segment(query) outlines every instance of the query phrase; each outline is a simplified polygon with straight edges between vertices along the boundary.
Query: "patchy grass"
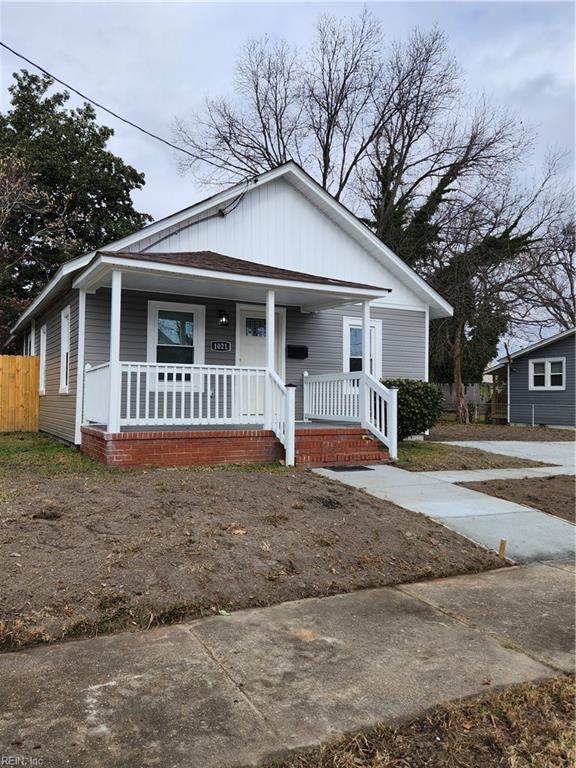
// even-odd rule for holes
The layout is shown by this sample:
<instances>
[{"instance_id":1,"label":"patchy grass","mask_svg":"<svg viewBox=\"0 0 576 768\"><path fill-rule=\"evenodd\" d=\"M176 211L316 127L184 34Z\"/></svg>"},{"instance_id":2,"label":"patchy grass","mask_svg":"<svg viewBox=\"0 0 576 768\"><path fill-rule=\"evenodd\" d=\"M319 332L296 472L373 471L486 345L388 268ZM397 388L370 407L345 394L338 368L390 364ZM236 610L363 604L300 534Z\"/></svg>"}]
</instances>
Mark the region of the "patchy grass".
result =
<instances>
[{"instance_id":1,"label":"patchy grass","mask_svg":"<svg viewBox=\"0 0 576 768\"><path fill-rule=\"evenodd\" d=\"M442 421L430 430L430 435L425 439L433 441L449 440L454 441L493 440L539 442L573 442L576 438L575 430L565 430L542 427L515 426L479 423L464 424Z\"/></svg>"},{"instance_id":2,"label":"patchy grass","mask_svg":"<svg viewBox=\"0 0 576 768\"><path fill-rule=\"evenodd\" d=\"M397 727L382 726L350 736L316 750L269 764L277 768L570 768L576 762L576 746L574 728L575 709L574 705L575 687L573 677L559 677L545 682L515 686L498 693L436 708L421 717Z\"/></svg>"},{"instance_id":3,"label":"patchy grass","mask_svg":"<svg viewBox=\"0 0 576 768\"><path fill-rule=\"evenodd\" d=\"M0 468L0 648L10 650L35 643L123 630L141 629L203 615L430 578L485 570L503 566L495 555L426 518L310 472L271 468L154 469L112 472L43 436L3 437L2 446L6 460Z\"/></svg>"},{"instance_id":4,"label":"patchy grass","mask_svg":"<svg viewBox=\"0 0 576 768\"><path fill-rule=\"evenodd\" d=\"M54 477L76 475L92 475L99 476L112 475L118 471L114 470L93 461L82 454L74 447L61 443L51 437L41 433L0 433L0 475L10 475L24 473L30 473L44 477Z\"/></svg>"},{"instance_id":5,"label":"patchy grass","mask_svg":"<svg viewBox=\"0 0 576 768\"><path fill-rule=\"evenodd\" d=\"M491 453L475 449L426 441L403 441L398 444L398 460L395 466L410 471L467 470L506 468L518 468L544 465L539 462Z\"/></svg>"}]
</instances>

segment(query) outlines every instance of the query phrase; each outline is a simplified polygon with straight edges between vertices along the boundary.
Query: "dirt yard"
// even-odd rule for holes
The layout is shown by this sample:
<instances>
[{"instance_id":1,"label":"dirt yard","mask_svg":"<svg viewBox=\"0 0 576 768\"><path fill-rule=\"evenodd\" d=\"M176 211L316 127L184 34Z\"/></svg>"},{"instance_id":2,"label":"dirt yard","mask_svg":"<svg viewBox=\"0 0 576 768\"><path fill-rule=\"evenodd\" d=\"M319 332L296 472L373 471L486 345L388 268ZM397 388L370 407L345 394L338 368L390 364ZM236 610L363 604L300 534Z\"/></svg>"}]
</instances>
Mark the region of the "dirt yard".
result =
<instances>
[{"instance_id":1,"label":"dirt yard","mask_svg":"<svg viewBox=\"0 0 576 768\"><path fill-rule=\"evenodd\" d=\"M36 642L125 629L136 629L202 615L427 578L488 569L502 565L496 556L423 517L309 472L267 468L247 469L110 471L41 436L0 436L0 629L0 644L5 650Z\"/></svg>"},{"instance_id":2,"label":"dirt yard","mask_svg":"<svg viewBox=\"0 0 576 768\"><path fill-rule=\"evenodd\" d=\"M530 478L511 480L499 480L480 482L461 483L462 486L528 506L559 517L576 524L576 507L575 480L574 476L561 475L547 478Z\"/></svg>"},{"instance_id":3,"label":"dirt yard","mask_svg":"<svg viewBox=\"0 0 576 768\"><path fill-rule=\"evenodd\" d=\"M272 763L268 768L568 768L576 764L576 747L574 733L575 706L574 701L576 691L573 677L559 677L548 681L512 687L502 692L437 708L414 720L395 727L382 727L352 735L320 749Z\"/></svg>"},{"instance_id":4,"label":"dirt yard","mask_svg":"<svg viewBox=\"0 0 576 768\"><path fill-rule=\"evenodd\" d=\"M484 469L519 468L544 465L540 462L492 453L477 449L419 440L421 441L404 441L399 443L397 467L411 471L469 470Z\"/></svg>"},{"instance_id":5,"label":"dirt yard","mask_svg":"<svg viewBox=\"0 0 576 768\"><path fill-rule=\"evenodd\" d=\"M459 424L452 422L441 422L430 430L430 435L425 438L431 441L449 441L496 440L555 442L575 441L576 433L572 430L553 429L544 427L518 427L503 425L477 424Z\"/></svg>"}]
</instances>

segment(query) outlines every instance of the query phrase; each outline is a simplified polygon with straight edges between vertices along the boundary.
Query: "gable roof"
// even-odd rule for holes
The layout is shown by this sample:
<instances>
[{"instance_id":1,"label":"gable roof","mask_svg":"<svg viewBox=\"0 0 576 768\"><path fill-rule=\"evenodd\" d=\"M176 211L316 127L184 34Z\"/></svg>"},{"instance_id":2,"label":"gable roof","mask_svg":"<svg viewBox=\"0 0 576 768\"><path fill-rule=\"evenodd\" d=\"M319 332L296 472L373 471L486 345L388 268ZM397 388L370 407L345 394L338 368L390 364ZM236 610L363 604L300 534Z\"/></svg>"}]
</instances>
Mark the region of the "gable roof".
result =
<instances>
[{"instance_id":1,"label":"gable roof","mask_svg":"<svg viewBox=\"0 0 576 768\"><path fill-rule=\"evenodd\" d=\"M501 368L509 363L509 361L531 352L545 347L576 332L576 328L572 328L558 333L552 336L529 345L515 352L500 358L496 363L485 369L484 373L487 374L491 373Z\"/></svg>"},{"instance_id":2,"label":"gable roof","mask_svg":"<svg viewBox=\"0 0 576 768\"><path fill-rule=\"evenodd\" d=\"M237 202L255 186L261 186L282 177L290 183L345 231L360 243L381 265L392 273L430 307L430 318L452 316L452 306L444 299L395 254L362 222L347 208L333 197L295 162L291 160L282 165L226 189L188 207L145 226L134 233L104 246L101 250L117 252L123 251L144 239L169 230L205 214L226 215L235 207ZM85 267L96 256L96 250L65 263L22 315L12 329L13 334L61 289L63 280L69 275Z\"/></svg>"},{"instance_id":3,"label":"gable roof","mask_svg":"<svg viewBox=\"0 0 576 768\"><path fill-rule=\"evenodd\" d=\"M183 252L171 253L167 252L155 253L148 252L98 251L97 255L111 256L155 263L164 263L196 268L211 271L223 272L238 275L247 275L278 280L300 281L330 286L334 286L357 289L373 290L379 293L388 293L391 289L372 285L347 281L290 270L231 257L211 251Z\"/></svg>"}]
</instances>

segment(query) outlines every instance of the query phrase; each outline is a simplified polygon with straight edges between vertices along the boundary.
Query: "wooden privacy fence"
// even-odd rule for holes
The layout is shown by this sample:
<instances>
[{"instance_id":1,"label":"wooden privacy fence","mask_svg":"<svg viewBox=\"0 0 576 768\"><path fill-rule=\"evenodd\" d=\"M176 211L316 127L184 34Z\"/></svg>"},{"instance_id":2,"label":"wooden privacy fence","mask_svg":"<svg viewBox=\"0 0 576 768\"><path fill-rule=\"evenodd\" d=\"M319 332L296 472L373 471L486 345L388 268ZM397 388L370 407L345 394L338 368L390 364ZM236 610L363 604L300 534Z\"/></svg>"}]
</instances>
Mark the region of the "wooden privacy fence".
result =
<instances>
[{"instance_id":1,"label":"wooden privacy fence","mask_svg":"<svg viewBox=\"0 0 576 768\"><path fill-rule=\"evenodd\" d=\"M35 356L0 355L0 432L25 431L38 431L39 403L39 358Z\"/></svg>"}]
</instances>

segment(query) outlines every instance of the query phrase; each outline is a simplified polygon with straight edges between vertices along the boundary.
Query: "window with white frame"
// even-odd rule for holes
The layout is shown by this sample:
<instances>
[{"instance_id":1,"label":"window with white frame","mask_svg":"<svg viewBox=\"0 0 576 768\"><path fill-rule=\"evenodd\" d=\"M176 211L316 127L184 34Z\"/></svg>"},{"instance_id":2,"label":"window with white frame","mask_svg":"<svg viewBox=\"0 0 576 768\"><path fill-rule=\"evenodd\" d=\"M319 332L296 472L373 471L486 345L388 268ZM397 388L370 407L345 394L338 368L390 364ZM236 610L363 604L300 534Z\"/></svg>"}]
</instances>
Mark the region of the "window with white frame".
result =
<instances>
[{"instance_id":1,"label":"window with white frame","mask_svg":"<svg viewBox=\"0 0 576 768\"><path fill-rule=\"evenodd\" d=\"M347 372L362 371L363 330L361 318L351 317L343 317L343 370ZM382 372L382 320L370 320L370 373L377 378L381 378Z\"/></svg>"},{"instance_id":2,"label":"window with white frame","mask_svg":"<svg viewBox=\"0 0 576 768\"><path fill-rule=\"evenodd\" d=\"M70 337L70 306L66 306L61 312L61 336L60 359L60 379L59 394L68 394L69 390Z\"/></svg>"},{"instance_id":3,"label":"window with white frame","mask_svg":"<svg viewBox=\"0 0 576 768\"><path fill-rule=\"evenodd\" d=\"M544 390L565 390L565 358L557 357L559 358L537 359L529 360L529 390L533 391Z\"/></svg>"},{"instance_id":4,"label":"window with white frame","mask_svg":"<svg viewBox=\"0 0 576 768\"><path fill-rule=\"evenodd\" d=\"M200 305L149 301L148 306L148 324L147 357L148 362L171 364L204 364L205 328L205 307ZM168 373L169 378L181 377L182 374ZM184 373L185 380L190 380L190 374ZM163 380L164 374L160 373L158 381Z\"/></svg>"},{"instance_id":5,"label":"window with white frame","mask_svg":"<svg viewBox=\"0 0 576 768\"><path fill-rule=\"evenodd\" d=\"M39 395L45 395L46 391L46 359L47 337L47 326L43 325L40 330L39 360Z\"/></svg>"}]
</instances>

